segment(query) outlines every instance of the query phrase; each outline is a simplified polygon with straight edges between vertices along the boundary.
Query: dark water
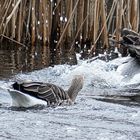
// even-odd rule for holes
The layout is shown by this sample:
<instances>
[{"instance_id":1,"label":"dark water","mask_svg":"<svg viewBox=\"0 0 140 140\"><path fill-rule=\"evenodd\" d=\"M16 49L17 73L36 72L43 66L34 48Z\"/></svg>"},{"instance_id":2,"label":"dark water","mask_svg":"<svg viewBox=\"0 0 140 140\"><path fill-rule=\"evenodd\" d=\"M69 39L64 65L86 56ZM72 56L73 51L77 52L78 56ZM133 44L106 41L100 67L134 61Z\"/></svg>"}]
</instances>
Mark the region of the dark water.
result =
<instances>
[{"instance_id":1,"label":"dark water","mask_svg":"<svg viewBox=\"0 0 140 140\"><path fill-rule=\"evenodd\" d=\"M63 54L57 54L56 50L52 52L50 52L47 50L47 46L27 46L23 47L19 46L13 46L3 45L5 46L0 46L0 79L6 78L10 78L9 77L19 73L23 73L30 72L34 70L37 70L48 67L49 66L53 66L57 64L71 64L69 65L77 64L76 56L75 53L69 53L69 51L64 50Z\"/></svg>"},{"instance_id":2,"label":"dark water","mask_svg":"<svg viewBox=\"0 0 140 140\"><path fill-rule=\"evenodd\" d=\"M0 49L0 78L7 78L18 73L22 73L29 72L31 71L40 69L48 66L49 64L48 60L47 55L46 47L44 46L40 47L36 46L28 47L10 46L1 46Z\"/></svg>"}]
</instances>

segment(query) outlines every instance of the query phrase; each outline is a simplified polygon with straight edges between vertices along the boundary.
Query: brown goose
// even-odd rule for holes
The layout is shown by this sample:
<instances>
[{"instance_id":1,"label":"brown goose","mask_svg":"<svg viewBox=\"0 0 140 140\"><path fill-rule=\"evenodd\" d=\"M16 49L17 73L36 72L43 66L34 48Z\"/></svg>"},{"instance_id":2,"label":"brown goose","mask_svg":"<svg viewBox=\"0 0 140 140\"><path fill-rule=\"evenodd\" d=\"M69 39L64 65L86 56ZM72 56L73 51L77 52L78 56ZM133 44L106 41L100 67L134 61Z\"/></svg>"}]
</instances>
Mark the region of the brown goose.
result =
<instances>
[{"instance_id":1,"label":"brown goose","mask_svg":"<svg viewBox=\"0 0 140 140\"><path fill-rule=\"evenodd\" d=\"M76 97L79 91L82 89L83 85L83 76L77 75L76 75L72 81L70 88L69 87L68 91L65 91L60 87L53 84L48 83L36 82L26 82L20 83L16 82L13 84L11 89L9 89L9 92L12 98L12 106L21 107L31 107L37 105L45 105L49 106L54 105L56 106L65 103L69 105L70 105L75 102Z\"/></svg>"}]
</instances>

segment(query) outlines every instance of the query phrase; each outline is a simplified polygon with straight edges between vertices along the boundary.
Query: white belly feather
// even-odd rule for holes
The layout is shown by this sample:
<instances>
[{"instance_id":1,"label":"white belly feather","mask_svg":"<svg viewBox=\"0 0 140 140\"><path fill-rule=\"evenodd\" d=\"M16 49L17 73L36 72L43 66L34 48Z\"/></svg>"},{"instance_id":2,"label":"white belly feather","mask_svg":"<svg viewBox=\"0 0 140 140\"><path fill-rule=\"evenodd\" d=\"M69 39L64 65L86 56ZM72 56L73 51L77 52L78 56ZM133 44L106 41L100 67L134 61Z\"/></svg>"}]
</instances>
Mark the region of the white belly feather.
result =
<instances>
[{"instance_id":1,"label":"white belly feather","mask_svg":"<svg viewBox=\"0 0 140 140\"><path fill-rule=\"evenodd\" d=\"M12 98L12 106L17 107L31 107L37 105L43 105L47 106L47 102L43 100L39 99L29 95L16 90L11 89L7 90L9 91L10 95Z\"/></svg>"}]
</instances>

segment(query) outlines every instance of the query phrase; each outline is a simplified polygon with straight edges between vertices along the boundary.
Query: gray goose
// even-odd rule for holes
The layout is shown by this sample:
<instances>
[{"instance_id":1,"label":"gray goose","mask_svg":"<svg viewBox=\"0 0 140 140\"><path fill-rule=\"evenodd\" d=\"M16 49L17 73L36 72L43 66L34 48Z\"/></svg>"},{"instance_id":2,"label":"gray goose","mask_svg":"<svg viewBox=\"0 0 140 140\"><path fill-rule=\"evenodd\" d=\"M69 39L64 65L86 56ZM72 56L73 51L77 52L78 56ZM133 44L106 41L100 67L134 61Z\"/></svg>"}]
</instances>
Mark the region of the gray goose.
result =
<instances>
[{"instance_id":1,"label":"gray goose","mask_svg":"<svg viewBox=\"0 0 140 140\"><path fill-rule=\"evenodd\" d=\"M122 48L124 52L124 55L127 55L127 52L129 52L130 56L135 58L140 61L140 34L130 29L126 28L125 28L121 31L121 35L122 37L120 41L116 41L115 39L109 38L109 40L110 46L111 46L115 47L117 43L118 44L122 44L120 45L123 46Z\"/></svg>"},{"instance_id":2,"label":"gray goose","mask_svg":"<svg viewBox=\"0 0 140 140\"><path fill-rule=\"evenodd\" d=\"M63 104L72 105L70 104L74 103L79 91L82 89L83 85L83 76L77 75L76 75L73 80L72 79L71 85L68 90L69 91L65 91L60 87L50 83L34 82L24 82L20 83L16 82L13 84L12 83L12 88L11 88L8 90L12 99L12 106L19 107L31 107L37 105L53 106L57 106Z\"/></svg>"}]
</instances>

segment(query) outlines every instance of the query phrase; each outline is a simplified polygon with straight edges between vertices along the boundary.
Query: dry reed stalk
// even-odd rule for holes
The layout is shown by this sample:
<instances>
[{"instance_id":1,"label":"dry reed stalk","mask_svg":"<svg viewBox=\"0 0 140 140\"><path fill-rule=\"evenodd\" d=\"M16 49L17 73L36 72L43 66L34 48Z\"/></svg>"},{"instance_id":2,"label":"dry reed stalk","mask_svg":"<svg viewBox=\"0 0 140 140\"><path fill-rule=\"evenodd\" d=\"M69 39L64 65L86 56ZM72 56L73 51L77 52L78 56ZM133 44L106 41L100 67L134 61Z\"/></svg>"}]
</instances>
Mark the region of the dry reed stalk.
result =
<instances>
[{"instance_id":1,"label":"dry reed stalk","mask_svg":"<svg viewBox=\"0 0 140 140\"><path fill-rule=\"evenodd\" d=\"M38 23L37 21L38 27L37 25L38 29L38 38L41 42L43 36L42 32L43 34L43 16L42 18L43 14L42 16L43 10L43 2L44 1L40 0L39 1L38 5L39 3L39 8L38 19Z\"/></svg>"},{"instance_id":2,"label":"dry reed stalk","mask_svg":"<svg viewBox=\"0 0 140 140\"><path fill-rule=\"evenodd\" d=\"M32 13L31 26L32 26L31 29L31 40L33 47L35 44L35 26L36 28L35 21L36 21L35 14L35 5L36 1L34 0L32 0Z\"/></svg>"},{"instance_id":3,"label":"dry reed stalk","mask_svg":"<svg viewBox=\"0 0 140 140\"><path fill-rule=\"evenodd\" d=\"M66 13L66 6L69 1L69 0L67 2L63 1L62 0L60 4L59 2L59 7L57 6L59 8L60 12L60 20L59 18L60 22L58 22L59 30L60 36L63 31L65 26L65 21L64 21L67 16ZM55 8L54 12L56 10L56 6ZM57 3L57 5L58 5L58 4ZM69 5L69 7L70 7L70 6Z\"/></svg>"},{"instance_id":4,"label":"dry reed stalk","mask_svg":"<svg viewBox=\"0 0 140 140\"><path fill-rule=\"evenodd\" d=\"M132 30L136 31L137 32L138 31L139 21L139 3L138 5L139 0L134 0L132 1L131 2L131 14L130 21L132 26Z\"/></svg>"},{"instance_id":5,"label":"dry reed stalk","mask_svg":"<svg viewBox=\"0 0 140 140\"><path fill-rule=\"evenodd\" d=\"M125 27L130 29L131 28L130 17L131 9L131 5L130 0L126 0L128 1L125 1L125 7L127 7L123 9L127 12L126 13L124 16L124 25Z\"/></svg>"},{"instance_id":6,"label":"dry reed stalk","mask_svg":"<svg viewBox=\"0 0 140 140\"><path fill-rule=\"evenodd\" d=\"M108 40L108 36L107 23L106 15L105 4L105 0L101 0L100 2L101 10L101 20L103 27L102 26L103 30L102 34L103 36L103 48L108 48L109 47Z\"/></svg>"},{"instance_id":7,"label":"dry reed stalk","mask_svg":"<svg viewBox=\"0 0 140 140\"><path fill-rule=\"evenodd\" d=\"M1 12L0 17L0 22L1 20L0 27L0 33L2 29L1 26L2 22L3 23L2 21L4 21L4 17L6 17L4 15L6 11L6 5L10 3L9 1L9 3L6 1L1 1L0 4L0 14Z\"/></svg>"},{"instance_id":8,"label":"dry reed stalk","mask_svg":"<svg viewBox=\"0 0 140 140\"><path fill-rule=\"evenodd\" d=\"M117 9L116 14L116 32L117 30L116 35L116 40L119 41L121 36L120 32L118 32L122 27L122 18L124 13L122 12L124 12L123 9L124 0L118 0L117 7L116 11ZM118 47L120 47L119 43L117 46Z\"/></svg>"},{"instance_id":9,"label":"dry reed stalk","mask_svg":"<svg viewBox=\"0 0 140 140\"><path fill-rule=\"evenodd\" d=\"M6 21L4 26L3 33L1 34L5 34L6 28L7 27L7 31L6 35L9 36L10 36L10 30L12 29L8 28L7 26L12 17L16 11L18 7L21 2L21 0L18 0L16 4L10 13L9 16L6 16ZM9 7L8 8L9 10ZM1 40L2 42L2 39Z\"/></svg>"},{"instance_id":10,"label":"dry reed stalk","mask_svg":"<svg viewBox=\"0 0 140 140\"><path fill-rule=\"evenodd\" d=\"M97 0L92 0L90 4L90 10L89 14L90 22L90 26L89 37L93 44L93 40L94 36L93 38L94 34L94 15L95 1Z\"/></svg>"},{"instance_id":11,"label":"dry reed stalk","mask_svg":"<svg viewBox=\"0 0 140 140\"><path fill-rule=\"evenodd\" d=\"M53 9L52 2L49 1L48 4L49 2L48 6L48 10L49 8L48 13L48 25L49 29L48 27L49 31L48 35L49 37L48 42L50 45L50 39L52 27L52 23Z\"/></svg>"},{"instance_id":12,"label":"dry reed stalk","mask_svg":"<svg viewBox=\"0 0 140 140\"><path fill-rule=\"evenodd\" d=\"M79 0L77 0L72 12L71 13L66 25L61 35L57 44L56 48L60 47L60 43L61 43L63 38L65 35L71 20L72 20L77 7Z\"/></svg>"},{"instance_id":13,"label":"dry reed stalk","mask_svg":"<svg viewBox=\"0 0 140 140\"><path fill-rule=\"evenodd\" d=\"M10 7L12 3L12 0L10 0L9 4L7 1L7 9L6 9L4 14L3 12L2 20L0 26L0 33L3 34L5 33L6 27L8 23L6 22L5 21ZM4 24L4 22L5 22L5 23Z\"/></svg>"},{"instance_id":14,"label":"dry reed stalk","mask_svg":"<svg viewBox=\"0 0 140 140\"><path fill-rule=\"evenodd\" d=\"M54 42L54 41L58 41L58 39L60 36L60 32L58 32L60 23L60 3L59 5L57 9L56 10L55 8L55 4L53 2L51 5L53 13L52 11L52 19L51 17L52 21L51 20L52 25L50 26L52 26L51 30L50 34L51 33L50 39L53 50L54 49L56 45ZM54 13L54 8L55 10L55 11Z\"/></svg>"},{"instance_id":15,"label":"dry reed stalk","mask_svg":"<svg viewBox=\"0 0 140 140\"><path fill-rule=\"evenodd\" d=\"M100 10L99 9L100 5L100 1L98 0L96 0L95 3L94 16L94 29L93 42L97 41L96 40L99 28L99 18Z\"/></svg>"},{"instance_id":16,"label":"dry reed stalk","mask_svg":"<svg viewBox=\"0 0 140 140\"><path fill-rule=\"evenodd\" d=\"M28 38L28 35L30 37L31 36L29 32L29 29L30 25L29 27L30 23L31 15L32 5L32 1L30 0L29 4L29 8L27 16L27 20L26 29L26 36L24 37Z\"/></svg>"},{"instance_id":17,"label":"dry reed stalk","mask_svg":"<svg viewBox=\"0 0 140 140\"><path fill-rule=\"evenodd\" d=\"M0 4L0 11L1 15L0 13L0 19L2 19L2 16L5 10L4 10L6 6L7 2L7 0L3 1L1 1Z\"/></svg>"},{"instance_id":18,"label":"dry reed stalk","mask_svg":"<svg viewBox=\"0 0 140 140\"><path fill-rule=\"evenodd\" d=\"M94 3L95 5L95 0L90 0L89 3L89 9L87 15L88 13L89 26L90 30L89 28L89 38L91 38L91 35L94 34L90 32L94 30L91 29L93 28L94 14L94 5L95 7Z\"/></svg>"},{"instance_id":19,"label":"dry reed stalk","mask_svg":"<svg viewBox=\"0 0 140 140\"><path fill-rule=\"evenodd\" d=\"M43 0L42 3L43 8L42 6L43 16L42 15L43 20L42 18L43 22L43 45L45 45L46 44L48 32L47 31L47 18L46 13L48 9L46 10L47 5L46 4L46 0Z\"/></svg>"},{"instance_id":20,"label":"dry reed stalk","mask_svg":"<svg viewBox=\"0 0 140 140\"><path fill-rule=\"evenodd\" d=\"M87 12L88 18L88 39L92 40L93 42L93 35L94 27L93 25L94 21L93 23L94 19L94 15L95 1L97 0L90 0L88 6Z\"/></svg>"},{"instance_id":21,"label":"dry reed stalk","mask_svg":"<svg viewBox=\"0 0 140 140\"><path fill-rule=\"evenodd\" d=\"M87 15L84 20L81 24L77 30L76 34L74 38L70 49L69 52L71 52L75 43L76 39L77 39L80 32L85 22L88 18L88 15Z\"/></svg>"},{"instance_id":22,"label":"dry reed stalk","mask_svg":"<svg viewBox=\"0 0 140 140\"><path fill-rule=\"evenodd\" d=\"M93 25L94 18L94 14L95 2L97 0L91 0L90 3L90 10L89 14L90 22L90 27L94 26Z\"/></svg>"},{"instance_id":23,"label":"dry reed stalk","mask_svg":"<svg viewBox=\"0 0 140 140\"><path fill-rule=\"evenodd\" d=\"M89 20L86 20L83 26L82 36L84 39L85 41L88 37L89 27ZM83 17L85 20L85 18L88 14L89 6L89 2L91 1L88 0L86 2L85 0L84 6L84 10Z\"/></svg>"},{"instance_id":24,"label":"dry reed stalk","mask_svg":"<svg viewBox=\"0 0 140 140\"><path fill-rule=\"evenodd\" d=\"M93 45L91 48L90 53L92 53L96 48L96 42L99 28L99 21L100 7L100 1L99 0L95 0L94 11L94 13L93 17L94 15L93 19L93 23L91 33L93 33L93 35L91 35L92 39L91 38Z\"/></svg>"},{"instance_id":25,"label":"dry reed stalk","mask_svg":"<svg viewBox=\"0 0 140 140\"><path fill-rule=\"evenodd\" d=\"M26 8L28 4L28 0L25 0L23 4L23 10L22 15L22 19L21 24L22 22L21 27L21 36L23 39L22 38L22 42L27 40L25 40L26 36L25 31L26 27L26 25L27 19L26 21L27 15L27 8Z\"/></svg>"},{"instance_id":26,"label":"dry reed stalk","mask_svg":"<svg viewBox=\"0 0 140 140\"><path fill-rule=\"evenodd\" d=\"M77 35L76 35L78 40L80 40L80 33L81 35L82 28L80 28L81 24L82 22L83 24L83 20L84 8L84 3L85 1L84 0L80 0L78 5L77 6L76 19L76 27ZM83 25L82 24L82 26L83 26ZM80 30L79 31L79 29L80 29Z\"/></svg>"},{"instance_id":27,"label":"dry reed stalk","mask_svg":"<svg viewBox=\"0 0 140 140\"><path fill-rule=\"evenodd\" d=\"M69 19L71 15L73 8L73 1L71 0L67 0L66 7L66 15L67 19ZM72 35L72 29L73 31L72 26L73 20L70 20L69 25L67 28L67 36L71 37Z\"/></svg>"},{"instance_id":28,"label":"dry reed stalk","mask_svg":"<svg viewBox=\"0 0 140 140\"><path fill-rule=\"evenodd\" d=\"M18 0L15 6L10 14L6 19L6 23L8 24L8 23L17 9L18 8L20 3L21 3L22 0Z\"/></svg>"},{"instance_id":29,"label":"dry reed stalk","mask_svg":"<svg viewBox=\"0 0 140 140\"><path fill-rule=\"evenodd\" d=\"M2 34L0 35L3 39L4 38L18 45L25 47L25 45L17 41L12 39L9 37L6 36Z\"/></svg>"},{"instance_id":30,"label":"dry reed stalk","mask_svg":"<svg viewBox=\"0 0 140 140\"><path fill-rule=\"evenodd\" d=\"M12 39L15 38L16 32L15 33L16 23L16 13L14 13L11 20L13 21L11 21L12 23L11 28L12 26L11 33L11 37ZM13 6L15 6L16 2L16 0L13 1Z\"/></svg>"},{"instance_id":31,"label":"dry reed stalk","mask_svg":"<svg viewBox=\"0 0 140 140\"><path fill-rule=\"evenodd\" d=\"M49 17L53 16L52 15L50 10L51 10L49 7L49 5L52 3L48 0L46 4L47 9L46 20L46 33L47 31L46 36L46 41L48 42L44 42L44 47L43 48L44 54L44 58L45 58L47 59L43 61L46 61L46 65L48 66L50 62L50 50L49 46L50 42L50 29L51 25L49 25L53 22L49 21Z\"/></svg>"},{"instance_id":32,"label":"dry reed stalk","mask_svg":"<svg viewBox=\"0 0 140 140\"><path fill-rule=\"evenodd\" d=\"M55 4L57 4L54 9L53 11L55 14L55 12L58 8L60 4L60 2L63 0L57 0L59 1Z\"/></svg>"},{"instance_id":33,"label":"dry reed stalk","mask_svg":"<svg viewBox=\"0 0 140 140\"><path fill-rule=\"evenodd\" d=\"M51 3L51 7L53 12L52 13L52 22L51 20L52 26L51 24L50 39L49 41L50 45L49 43L50 49L50 55L51 63L53 63L53 65L56 61L56 60L60 62L60 56L59 58L60 54L59 56L60 52L59 54L60 49L56 49L56 44L60 37L60 26L59 28L60 24L60 16L61 10L60 12L61 8L61 7L60 3L58 7L56 10L55 7L57 5L57 1L55 0L55 1ZM55 4L56 2L56 5ZM54 10L55 9L55 12Z\"/></svg>"},{"instance_id":34,"label":"dry reed stalk","mask_svg":"<svg viewBox=\"0 0 140 140\"><path fill-rule=\"evenodd\" d=\"M2 21L4 17L2 16L4 15L6 10L7 10L8 6L8 4L9 6L12 1L9 1L9 2L6 0L5 1L1 1L0 4L0 14L1 12L0 17L1 22Z\"/></svg>"},{"instance_id":35,"label":"dry reed stalk","mask_svg":"<svg viewBox=\"0 0 140 140\"><path fill-rule=\"evenodd\" d=\"M118 0L114 0L112 6L108 15L110 15L109 18L108 25L107 23L108 28L108 32L111 28L111 27L113 20L113 15L114 15L117 4ZM114 29L113 28L113 30L114 30Z\"/></svg>"},{"instance_id":36,"label":"dry reed stalk","mask_svg":"<svg viewBox=\"0 0 140 140\"><path fill-rule=\"evenodd\" d=\"M94 53L93 52L96 48L96 46L95 46L102 33L104 29L104 27L109 19L109 18L111 14L111 12L110 12L106 19L106 20L99 34L94 42L94 44L91 48L90 50L90 54ZM116 28L115 31L113 32L116 32ZM95 6L96 6L96 5L95 4Z\"/></svg>"},{"instance_id":37,"label":"dry reed stalk","mask_svg":"<svg viewBox=\"0 0 140 140\"><path fill-rule=\"evenodd\" d=\"M19 13L18 11L19 15L18 20L18 24L17 31L18 29L17 33L18 31L17 36L17 41L20 42L21 40L21 33L22 19L22 13L23 11L22 6L23 8L22 1L19 6Z\"/></svg>"},{"instance_id":38,"label":"dry reed stalk","mask_svg":"<svg viewBox=\"0 0 140 140\"><path fill-rule=\"evenodd\" d=\"M39 39L39 28L38 24L39 20L39 11L40 13L39 8L39 4L40 0L38 0L37 2L36 0L35 9L35 33L36 39L36 43L38 43Z\"/></svg>"}]
</instances>

